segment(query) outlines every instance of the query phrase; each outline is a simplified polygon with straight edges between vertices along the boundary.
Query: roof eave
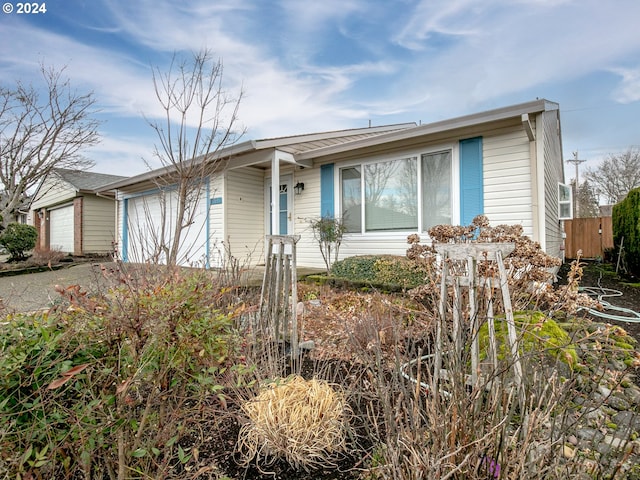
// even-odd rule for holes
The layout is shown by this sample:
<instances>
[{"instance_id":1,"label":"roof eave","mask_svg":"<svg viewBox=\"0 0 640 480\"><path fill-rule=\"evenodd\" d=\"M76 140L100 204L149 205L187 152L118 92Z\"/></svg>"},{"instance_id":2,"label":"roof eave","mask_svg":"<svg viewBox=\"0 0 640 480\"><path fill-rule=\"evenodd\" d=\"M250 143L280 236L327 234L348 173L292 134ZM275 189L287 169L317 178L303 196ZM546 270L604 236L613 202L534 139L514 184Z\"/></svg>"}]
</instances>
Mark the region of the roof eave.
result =
<instances>
[{"instance_id":1,"label":"roof eave","mask_svg":"<svg viewBox=\"0 0 640 480\"><path fill-rule=\"evenodd\" d=\"M104 192L121 189L125 187L147 182L171 173L175 170L174 166L171 165L152 170L105 185L101 187L96 192ZM250 152L256 150L256 144L255 140L249 140L217 151L211 156L210 160L225 158ZM200 161L203 157L201 156L189 161Z\"/></svg>"},{"instance_id":2,"label":"roof eave","mask_svg":"<svg viewBox=\"0 0 640 480\"><path fill-rule=\"evenodd\" d=\"M519 118L525 113L537 113L545 111L558 109L558 104L543 99L533 101L492 110L417 126L413 128L395 131L338 145L323 147L296 155L297 160L311 159L377 145L393 141L397 141L439 133L444 131L453 130L486 123L490 123L511 118Z\"/></svg>"}]
</instances>

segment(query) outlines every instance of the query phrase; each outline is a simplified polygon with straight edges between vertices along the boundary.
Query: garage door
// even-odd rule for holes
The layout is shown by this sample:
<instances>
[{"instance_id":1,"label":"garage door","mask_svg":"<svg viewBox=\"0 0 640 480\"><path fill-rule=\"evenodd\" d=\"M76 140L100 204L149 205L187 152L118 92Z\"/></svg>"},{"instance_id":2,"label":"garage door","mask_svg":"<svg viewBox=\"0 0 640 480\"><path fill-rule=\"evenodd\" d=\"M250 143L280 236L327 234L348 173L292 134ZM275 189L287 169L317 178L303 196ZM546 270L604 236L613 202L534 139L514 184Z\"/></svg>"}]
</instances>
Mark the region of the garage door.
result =
<instances>
[{"instance_id":1,"label":"garage door","mask_svg":"<svg viewBox=\"0 0 640 480\"><path fill-rule=\"evenodd\" d=\"M66 253L74 253L74 208L72 204L68 206L55 209L49 211L50 238L49 243L51 249L56 249Z\"/></svg>"},{"instance_id":2,"label":"garage door","mask_svg":"<svg viewBox=\"0 0 640 480\"><path fill-rule=\"evenodd\" d=\"M166 263L166 253L163 247L169 248L173 241L173 237L176 220L176 210L177 200L175 191L167 191L128 199L127 212L127 228L128 242L126 257L129 262L140 263ZM206 262L207 231L206 226L207 203L204 194L198 203L192 224L183 230L181 237L177 263L184 266L203 266Z\"/></svg>"}]
</instances>

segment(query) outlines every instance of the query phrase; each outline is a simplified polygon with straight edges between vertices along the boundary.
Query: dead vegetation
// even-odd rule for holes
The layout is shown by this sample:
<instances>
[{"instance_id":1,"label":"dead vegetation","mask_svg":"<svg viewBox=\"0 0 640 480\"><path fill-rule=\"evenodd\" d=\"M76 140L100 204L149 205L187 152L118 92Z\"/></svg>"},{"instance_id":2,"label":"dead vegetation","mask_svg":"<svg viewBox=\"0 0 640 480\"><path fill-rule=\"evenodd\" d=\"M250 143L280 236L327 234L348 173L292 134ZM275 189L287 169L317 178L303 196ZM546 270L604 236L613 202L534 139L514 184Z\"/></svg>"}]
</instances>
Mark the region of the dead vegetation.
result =
<instances>
[{"instance_id":1,"label":"dead vegetation","mask_svg":"<svg viewBox=\"0 0 640 480\"><path fill-rule=\"evenodd\" d=\"M583 299L577 290L581 267L575 263L567 285L558 289L530 288L537 274L526 270L508 282L519 307L531 313L533 342L523 338L521 356L526 394L524 403L518 401L509 356L502 358L475 383L469 383L471 337L443 336L443 351L460 348L460 356L444 355L441 382L433 389L433 347L439 299L438 280L409 295L299 283L301 340L314 340L315 348L300 359L292 358L286 344L252 343L251 320L258 310L256 290L237 288L238 275L214 276L207 272L137 270L124 265L102 271L117 287L92 295L76 289L61 289L66 301L38 317L12 317L1 341L12 350L0 360L4 380L1 419L9 426L0 431L0 469L29 478L81 478L254 479L270 476L289 479L465 479L510 478L553 479L578 478L633 478L639 447L633 429L620 429L614 448L603 450L597 436L586 441L579 435L608 428L610 399L629 387L629 377L640 361L622 330L592 328L569 314ZM558 345L538 324L553 317L567 334ZM409 249L418 261L434 261L415 239ZM562 361L561 349L578 351L576 362ZM33 401L39 401L41 416L31 416ZM33 385L55 385L41 390ZM520 270L514 262L513 275Z\"/></svg>"}]
</instances>

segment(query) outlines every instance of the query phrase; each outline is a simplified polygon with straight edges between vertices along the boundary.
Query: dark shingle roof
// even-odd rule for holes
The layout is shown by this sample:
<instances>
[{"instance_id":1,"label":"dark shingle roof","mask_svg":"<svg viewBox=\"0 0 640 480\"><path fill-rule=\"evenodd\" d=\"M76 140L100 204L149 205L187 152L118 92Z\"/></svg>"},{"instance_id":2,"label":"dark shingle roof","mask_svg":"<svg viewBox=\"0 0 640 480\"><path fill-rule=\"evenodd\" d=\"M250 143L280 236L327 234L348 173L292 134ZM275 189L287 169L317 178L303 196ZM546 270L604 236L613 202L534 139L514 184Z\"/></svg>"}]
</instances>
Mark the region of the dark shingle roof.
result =
<instances>
[{"instance_id":1,"label":"dark shingle roof","mask_svg":"<svg viewBox=\"0 0 640 480\"><path fill-rule=\"evenodd\" d=\"M79 190L89 191L93 191L97 190L103 186L113 182L127 178L123 176L115 175L91 172L79 170L74 170L57 168L53 170L61 179L72 185Z\"/></svg>"}]
</instances>

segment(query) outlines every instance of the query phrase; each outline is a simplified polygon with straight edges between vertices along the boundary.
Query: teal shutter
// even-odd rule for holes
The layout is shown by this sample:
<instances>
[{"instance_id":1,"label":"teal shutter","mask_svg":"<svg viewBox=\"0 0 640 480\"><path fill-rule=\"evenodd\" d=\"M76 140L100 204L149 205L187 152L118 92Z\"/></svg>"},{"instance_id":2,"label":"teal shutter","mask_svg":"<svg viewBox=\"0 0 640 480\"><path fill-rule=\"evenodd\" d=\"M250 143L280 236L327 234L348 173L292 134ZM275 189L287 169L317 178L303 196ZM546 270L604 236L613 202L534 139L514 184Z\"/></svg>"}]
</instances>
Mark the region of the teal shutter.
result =
<instances>
[{"instance_id":1,"label":"teal shutter","mask_svg":"<svg viewBox=\"0 0 640 480\"><path fill-rule=\"evenodd\" d=\"M334 218L335 214L334 209L334 164L326 164L321 166L320 191L321 189L321 210L320 214L322 217Z\"/></svg>"},{"instance_id":2,"label":"teal shutter","mask_svg":"<svg viewBox=\"0 0 640 480\"><path fill-rule=\"evenodd\" d=\"M460 208L460 225L470 225L474 217L484 213L483 190L483 170L482 137L460 140L460 193L461 197Z\"/></svg>"}]
</instances>

